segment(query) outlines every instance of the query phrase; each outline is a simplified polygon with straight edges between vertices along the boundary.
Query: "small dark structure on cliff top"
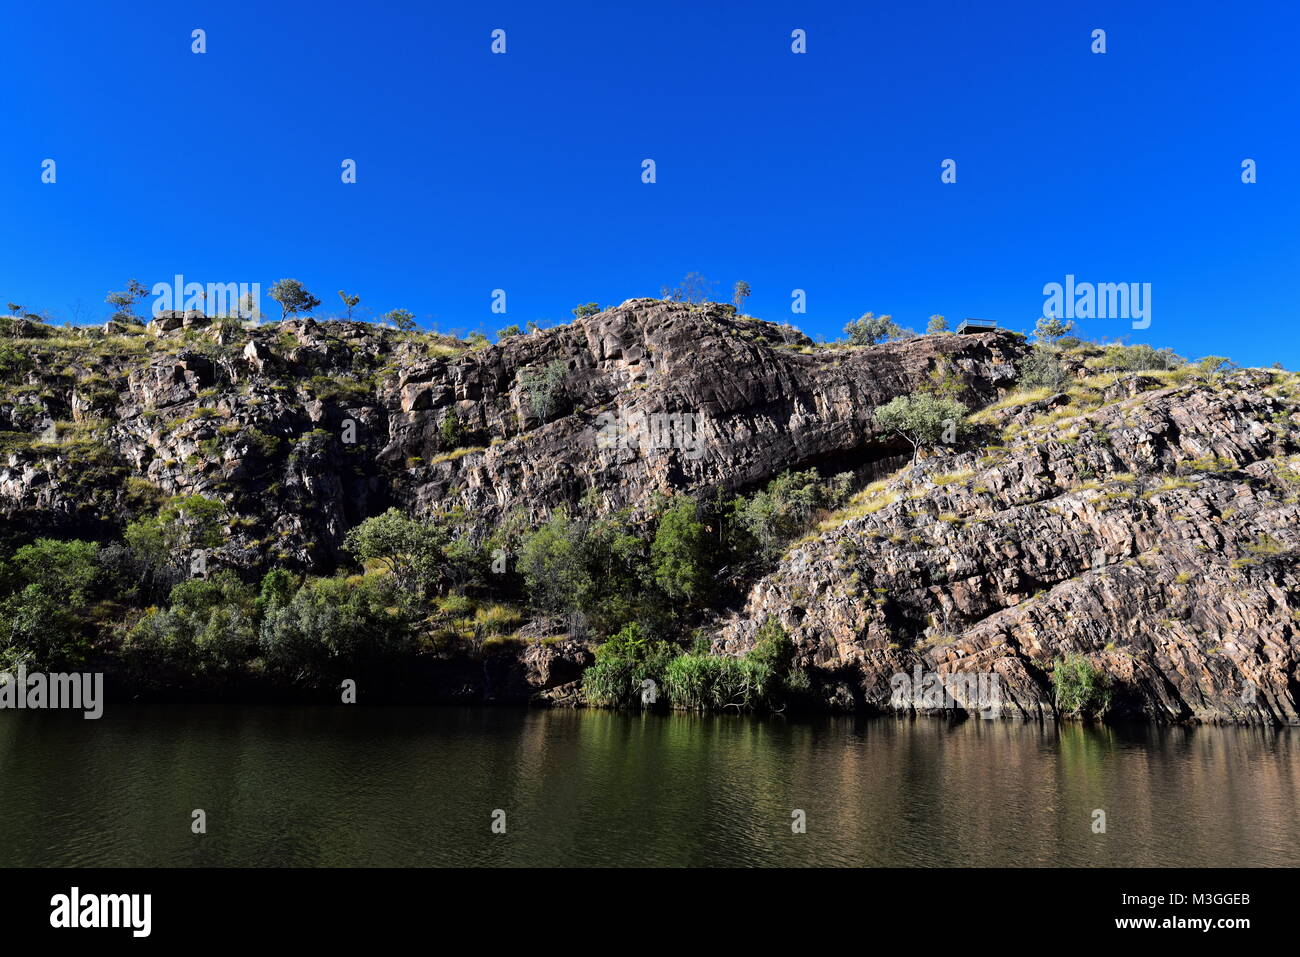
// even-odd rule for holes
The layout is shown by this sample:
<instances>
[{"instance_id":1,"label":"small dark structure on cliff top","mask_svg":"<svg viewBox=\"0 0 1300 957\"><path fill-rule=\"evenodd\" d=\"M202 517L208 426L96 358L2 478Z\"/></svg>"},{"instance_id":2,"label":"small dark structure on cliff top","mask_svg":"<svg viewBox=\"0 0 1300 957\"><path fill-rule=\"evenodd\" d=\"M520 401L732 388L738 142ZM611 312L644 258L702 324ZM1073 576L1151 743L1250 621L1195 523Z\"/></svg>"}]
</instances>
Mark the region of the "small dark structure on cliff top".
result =
<instances>
[{"instance_id":1,"label":"small dark structure on cliff top","mask_svg":"<svg viewBox=\"0 0 1300 957\"><path fill-rule=\"evenodd\" d=\"M961 334L970 334L994 331L997 327L997 322L995 321L967 318L960 323L956 329L956 333Z\"/></svg>"}]
</instances>

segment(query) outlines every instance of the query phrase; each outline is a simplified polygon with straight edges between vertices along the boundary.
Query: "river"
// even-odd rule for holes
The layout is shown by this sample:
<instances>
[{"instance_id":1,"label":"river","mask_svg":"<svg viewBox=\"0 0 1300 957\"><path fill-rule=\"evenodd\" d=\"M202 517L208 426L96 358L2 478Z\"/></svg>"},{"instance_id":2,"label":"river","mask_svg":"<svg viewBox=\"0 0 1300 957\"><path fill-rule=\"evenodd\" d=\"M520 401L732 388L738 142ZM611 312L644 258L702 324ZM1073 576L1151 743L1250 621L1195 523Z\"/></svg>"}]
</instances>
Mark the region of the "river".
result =
<instances>
[{"instance_id":1,"label":"river","mask_svg":"<svg viewBox=\"0 0 1300 957\"><path fill-rule=\"evenodd\" d=\"M449 865L1134 866L1293 865L1300 861L1300 735L1292 731L1232 728L1092 727L974 720L953 724L937 718L770 718L477 708L170 706L111 706L97 722L64 712L0 712L0 865L432 866ZM194 810L204 811L207 833L193 834Z\"/></svg>"}]
</instances>

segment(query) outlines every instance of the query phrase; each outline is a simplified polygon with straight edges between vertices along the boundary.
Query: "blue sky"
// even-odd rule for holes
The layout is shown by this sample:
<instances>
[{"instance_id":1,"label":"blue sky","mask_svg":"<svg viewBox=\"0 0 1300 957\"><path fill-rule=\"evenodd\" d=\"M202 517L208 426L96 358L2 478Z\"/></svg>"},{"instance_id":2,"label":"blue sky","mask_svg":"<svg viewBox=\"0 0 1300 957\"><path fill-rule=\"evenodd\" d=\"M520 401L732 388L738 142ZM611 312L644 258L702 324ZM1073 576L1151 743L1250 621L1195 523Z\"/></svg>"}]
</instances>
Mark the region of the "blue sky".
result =
<instances>
[{"instance_id":1,"label":"blue sky","mask_svg":"<svg viewBox=\"0 0 1300 957\"><path fill-rule=\"evenodd\" d=\"M1118 318L1085 322L1083 334L1172 346L1187 355L1225 354L1243 363L1299 366L1300 86L1295 74L1300 22L1296 4L1126 3L860 3L429 4L255 3L3 3L6 66L0 72L0 110L7 144L0 152L0 298L64 318L105 319L104 295L134 277L151 284L179 273L199 282L262 282L298 277L325 302L318 315L338 312L337 288L358 294L374 315L402 306L441 330L494 329L531 320L566 321L574 304L652 295L694 270L728 288L742 278L754 288L748 311L830 338L867 309L920 329L931 314L983 317L1026 330L1042 312L1046 282L1151 282L1151 327L1138 332ZM791 290L807 290L807 315L790 314ZM507 54L490 53L492 29L506 29ZM490 313L494 288L507 290L507 315ZM807 30L807 54L790 52L792 29ZM340 182L342 159L357 160L357 184ZM207 53L190 53L192 29L207 30ZM57 183L40 183L42 159L56 159ZM1258 183L1241 183L1242 159L1258 162ZM940 183L940 163L957 160L957 183ZM1090 52L1092 29L1106 29L1107 53ZM641 183L642 159L656 160L657 183Z\"/></svg>"}]
</instances>

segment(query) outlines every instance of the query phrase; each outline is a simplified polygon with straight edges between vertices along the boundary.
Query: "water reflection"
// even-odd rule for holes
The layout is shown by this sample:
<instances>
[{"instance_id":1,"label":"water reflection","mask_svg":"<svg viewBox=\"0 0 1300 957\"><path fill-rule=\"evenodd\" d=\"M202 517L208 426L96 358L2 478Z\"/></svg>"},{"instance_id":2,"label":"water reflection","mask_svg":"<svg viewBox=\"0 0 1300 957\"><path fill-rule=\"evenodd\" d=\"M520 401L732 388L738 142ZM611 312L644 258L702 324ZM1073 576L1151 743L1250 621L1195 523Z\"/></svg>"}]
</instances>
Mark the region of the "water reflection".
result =
<instances>
[{"instance_id":1,"label":"water reflection","mask_svg":"<svg viewBox=\"0 0 1300 957\"><path fill-rule=\"evenodd\" d=\"M1293 865L1300 860L1298 737L1288 730L1061 726L977 720L953 724L937 719L767 719L494 709L173 707L116 708L94 723L57 713L0 712L0 862L6 865L625 865L1040 866ZM190 813L204 808L210 833L191 835ZM507 834L490 833L491 813L506 811ZM793 810L806 811L807 834L791 833ZM1096 810L1106 812L1106 833L1092 832Z\"/></svg>"}]
</instances>

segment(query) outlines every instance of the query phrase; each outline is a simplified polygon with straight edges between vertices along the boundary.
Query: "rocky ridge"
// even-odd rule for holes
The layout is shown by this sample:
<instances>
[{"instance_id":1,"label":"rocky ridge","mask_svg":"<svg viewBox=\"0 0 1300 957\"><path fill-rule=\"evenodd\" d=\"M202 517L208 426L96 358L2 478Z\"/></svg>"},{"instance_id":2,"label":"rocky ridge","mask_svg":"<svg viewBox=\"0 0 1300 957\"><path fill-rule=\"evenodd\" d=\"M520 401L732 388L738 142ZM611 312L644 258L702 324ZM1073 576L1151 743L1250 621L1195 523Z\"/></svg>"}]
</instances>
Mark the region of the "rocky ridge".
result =
<instances>
[{"instance_id":1,"label":"rocky ridge","mask_svg":"<svg viewBox=\"0 0 1300 957\"><path fill-rule=\"evenodd\" d=\"M346 530L393 504L419 515L459 506L488 526L521 509L534 522L559 506L585 501L603 510L642 508L657 492L749 491L790 468L853 473L866 486L846 510L829 516L751 588L742 608L719 609L713 648L742 654L769 615L789 629L819 701L839 710L925 709L893 694L892 679L915 670L998 675L1003 715L1052 716L1051 666L1061 654L1083 654L1115 683L1114 713L1176 720L1300 723L1300 504L1300 391L1295 374L1268 370L1123 374L1067 358L1070 385L1057 393L1011 395L1027 343L1017 334L934 335L863 348L821 348L792 327L740 316L724 305L631 300L568 325L487 345L345 321L294 320L254 327L192 313L164 315L144 328L62 329L0 316L0 529L8 547L43 534L108 540L170 495L199 494L221 501L230 519L215 561L251 576L271 562L321 573L335 567ZM524 650L440 671L440 695L453 700L578 700L578 677L592 658L588 645L529 625ZM941 372L984 430L958 450L940 448L910 468L907 443L880 431L872 415L880 405L933 384ZM604 422L629 423L655 415L695 417L695 448L599 441Z\"/></svg>"},{"instance_id":2,"label":"rocky ridge","mask_svg":"<svg viewBox=\"0 0 1300 957\"><path fill-rule=\"evenodd\" d=\"M1119 376L1091 397L1097 408L1073 408L1064 392L985 416L1006 429L1004 445L930 459L866 490L848 510L788 552L778 569L753 586L744 609L722 624L717 649L735 654L747 647L760 622L771 614L788 628L828 703L845 708L915 707L891 694L891 676L924 671L998 675L1003 715L1041 716L1053 714L1049 666L1060 654L1081 653L1111 677L1116 687L1115 713L1178 719L1300 724L1300 570L1300 415L1291 374L1249 370L1171 386L1149 374Z\"/></svg>"}]
</instances>

